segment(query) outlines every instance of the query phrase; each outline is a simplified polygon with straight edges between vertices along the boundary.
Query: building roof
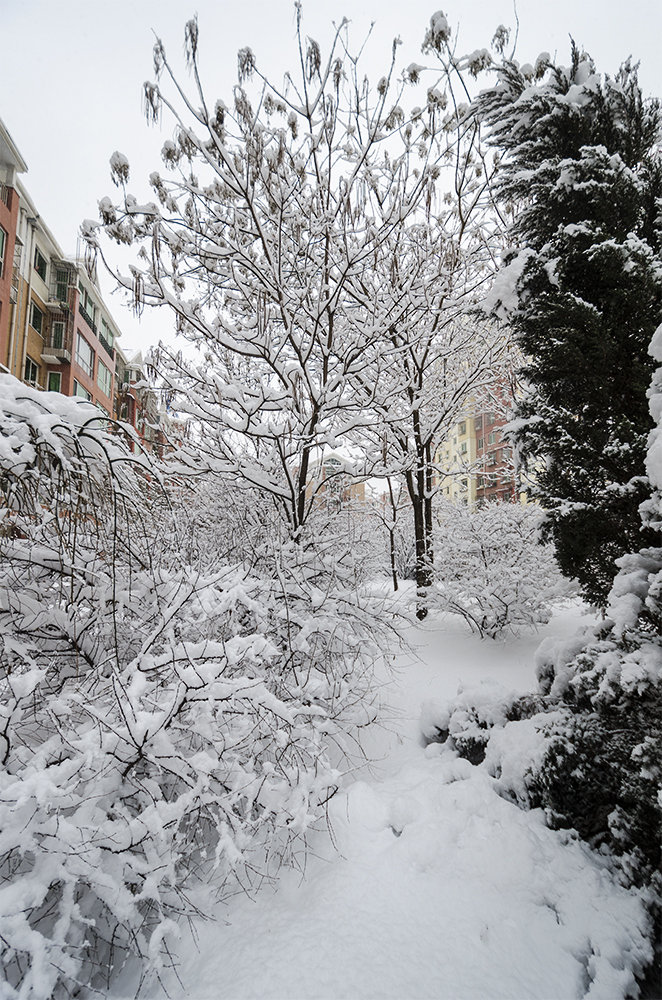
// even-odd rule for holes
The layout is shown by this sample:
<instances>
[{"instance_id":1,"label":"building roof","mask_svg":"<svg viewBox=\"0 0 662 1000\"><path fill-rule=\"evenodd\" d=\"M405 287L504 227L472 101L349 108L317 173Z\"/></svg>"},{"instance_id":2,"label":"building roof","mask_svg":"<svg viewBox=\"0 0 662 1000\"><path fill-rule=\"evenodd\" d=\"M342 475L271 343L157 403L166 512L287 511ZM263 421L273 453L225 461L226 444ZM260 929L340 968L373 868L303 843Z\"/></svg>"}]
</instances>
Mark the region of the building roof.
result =
<instances>
[{"instance_id":1,"label":"building roof","mask_svg":"<svg viewBox=\"0 0 662 1000\"><path fill-rule=\"evenodd\" d=\"M8 165L14 169L17 173L26 173L28 168L8 130L0 118L0 164Z\"/></svg>"}]
</instances>

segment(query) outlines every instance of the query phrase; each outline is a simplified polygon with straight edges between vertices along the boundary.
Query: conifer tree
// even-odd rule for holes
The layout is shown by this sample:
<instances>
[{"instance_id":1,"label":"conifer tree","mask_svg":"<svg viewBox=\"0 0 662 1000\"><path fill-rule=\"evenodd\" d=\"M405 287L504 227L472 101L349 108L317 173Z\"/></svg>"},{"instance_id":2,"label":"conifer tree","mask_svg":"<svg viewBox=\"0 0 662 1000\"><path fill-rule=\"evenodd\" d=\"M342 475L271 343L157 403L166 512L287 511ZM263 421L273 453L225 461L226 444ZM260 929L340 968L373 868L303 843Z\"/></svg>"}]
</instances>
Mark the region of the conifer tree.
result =
<instances>
[{"instance_id":1,"label":"conifer tree","mask_svg":"<svg viewBox=\"0 0 662 1000\"><path fill-rule=\"evenodd\" d=\"M479 112L491 127L492 141L505 151L498 192L505 205L516 210L510 236L517 243L492 294L492 308L510 320L528 361L524 373L533 390L520 407L514 436L523 456L535 470L538 498L548 512L547 532L554 540L562 572L579 580L584 597L601 607L605 605L619 555L644 545L638 509L648 492L643 463L650 419L645 398L653 367L646 349L662 316L659 197L662 192L662 168L657 150L662 120L658 101L643 99L635 67L628 60L613 79L599 76L591 59L573 45L571 67L558 67L541 58L534 68L506 60L499 69L497 85L479 97Z\"/></svg>"}]
</instances>

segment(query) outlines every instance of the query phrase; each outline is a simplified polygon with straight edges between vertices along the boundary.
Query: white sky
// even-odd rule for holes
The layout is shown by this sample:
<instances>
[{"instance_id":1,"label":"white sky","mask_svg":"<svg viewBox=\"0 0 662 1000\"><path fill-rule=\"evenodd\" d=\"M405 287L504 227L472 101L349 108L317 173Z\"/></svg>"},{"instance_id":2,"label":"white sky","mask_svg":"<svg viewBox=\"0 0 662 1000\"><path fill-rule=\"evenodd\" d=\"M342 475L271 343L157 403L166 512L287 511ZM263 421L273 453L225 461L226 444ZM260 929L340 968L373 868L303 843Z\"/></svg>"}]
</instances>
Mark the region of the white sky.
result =
<instances>
[{"instance_id":1,"label":"white sky","mask_svg":"<svg viewBox=\"0 0 662 1000\"><path fill-rule=\"evenodd\" d=\"M0 115L30 168L23 180L45 222L67 254L75 252L79 224L84 217L97 217L97 200L115 191L109 179L108 159L116 148L128 156L131 166L131 189L141 200L149 195L147 175L162 166L157 152L170 133L169 125L148 129L142 113L142 83L152 77L153 32L160 34L171 62L183 67L183 26L197 10L200 28L201 73L208 97L229 100L236 77L236 52L249 44L260 66L278 79L294 62L294 7L289 0L0 0L2 51L0 62ZM570 35L593 56L599 71L613 73L628 54L641 62L640 79L645 93L662 96L662 3L658 0L630 0L625 4L609 0L518 0L519 34L517 58L530 63L543 50L567 62ZM420 46L430 15L440 6L460 32L460 49L465 52L488 45L498 23L514 27L513 0L409 0L405 3L383 0L304 0L304 30L323 45L332 24L347 16L352 22L352 37L358 41L376 21L367 52L366 71L376 81L388 65L392 39L399 34L403 43L398 53L402 66L422 60ZM110 308L124 333L124 349L146 347L169 333L170 319L163 310L138 322L118 299L107 295L111 285L102 282Z\"/></svg>"}]
</instances>

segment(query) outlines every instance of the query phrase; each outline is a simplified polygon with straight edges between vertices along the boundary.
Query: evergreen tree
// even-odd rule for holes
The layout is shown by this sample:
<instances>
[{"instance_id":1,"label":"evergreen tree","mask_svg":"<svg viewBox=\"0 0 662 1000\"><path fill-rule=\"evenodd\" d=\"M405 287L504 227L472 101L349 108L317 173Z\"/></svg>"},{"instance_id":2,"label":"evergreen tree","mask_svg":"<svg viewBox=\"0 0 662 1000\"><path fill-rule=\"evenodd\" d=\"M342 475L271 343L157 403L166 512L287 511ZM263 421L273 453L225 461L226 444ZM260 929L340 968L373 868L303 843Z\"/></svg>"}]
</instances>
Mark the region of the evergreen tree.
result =
<instances>
[{"instance_id":1,"label":"evergreen tree","mask_svg":"<svg viewBox=\"0 0 662 1000\"><path fill-rule=\"evenodd\" d=\"M561 68L540 60L534 69L507 60L498 70L498 83L478 99L479 111L491 128L492 141L505 151L498 192L506 208L516 207L510 235L517 247L508 260L491 298L495 311L510 320L528 361L524 373L533 390L519 408L515 437L522 456L535 471L537 496L548 513L546 533L554 539L562 572L579 580L585 598L600 606L605 605L619 555L642 546L642 532L638 509L648 492L643 465L649 421L645 395L653 367L646 349L662 316L662 266L660 262L659 196L662 192L662 168L656 150L662 119L658 101L643 99L635 67L627 61L614 79L597 75L593 62L573 45L571 67Z\"/></svg>"}]
</instances>

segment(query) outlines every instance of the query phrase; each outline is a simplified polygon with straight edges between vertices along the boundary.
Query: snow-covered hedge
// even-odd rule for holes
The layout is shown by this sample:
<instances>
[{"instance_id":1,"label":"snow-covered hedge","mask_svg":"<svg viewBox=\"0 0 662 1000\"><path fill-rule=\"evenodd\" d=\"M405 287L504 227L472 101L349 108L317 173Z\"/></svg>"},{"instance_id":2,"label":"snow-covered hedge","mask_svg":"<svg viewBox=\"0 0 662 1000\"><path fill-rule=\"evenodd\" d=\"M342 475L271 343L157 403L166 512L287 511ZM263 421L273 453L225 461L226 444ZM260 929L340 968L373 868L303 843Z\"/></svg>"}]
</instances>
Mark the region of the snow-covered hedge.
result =
<instances>
[{"instance_id":1,"label":"snow-covered hedge","mask_svg":"<svg viewBox=\"0 0 662 1000\"><path fill-rule=\"evenodd\" d=\"M472 629L481 636L494 638L505 629L515 631L520 627L546 623L549 619L553 602L569 594L569 584L563 581L556 563L552 546L540 543L540 530L543 514L539 508L512 503L492 503L475 510L448 504L440 509L435 540L435 566L436 598L442 608L462 616Z\"/></svg>"},{"instance_id":2,"label":"snow-covered hedge","mask_svg":"<svg viewBox=\"0 0 662 1000\"><path fill-rule=\"evenodd\" d=\"M294 841L319 816L338 779L326 750L350 726L364 724L370 711L363 699L372 656L367 617L349 592L310 581L284 558L274 578L249 574L241 565L192 566L181 559L158 472L126 447L123 436L91 405L29 388L4 375L0 387L0 917L6 996L36 1000L71 995L80 986L104 991L129 958L140 957L144 975L171 961L179 920L205 906L210 895L273 874Z\"/></svg>"},{"instance_id":3,"label":"snow-covered hedge","mask_svg":"<svg viewBox=\"0 0 662 1000\"><path fill-rule=\"evenodd\" d=\"M459 754L484 764L499 781L502 791L526 806L543 806L552 825L573 827L590 843L607 845L620 859L621 870L629 880L650 885L660 902L660 846L662 842L662 546L623 556L611 592L607 620L559 644L547 639L537 653L538 692L523 698L489 692L464 692L450 705L428 711L423 728L427 740L450 740ZM647 469L652 493L641 509L643 523L658 532L662 525L662 367L657 370L649 394L651 413L656 425L649 437ZM651 341L651 355L662 364L662 326Z\"/></svg>"}]
</instances>

